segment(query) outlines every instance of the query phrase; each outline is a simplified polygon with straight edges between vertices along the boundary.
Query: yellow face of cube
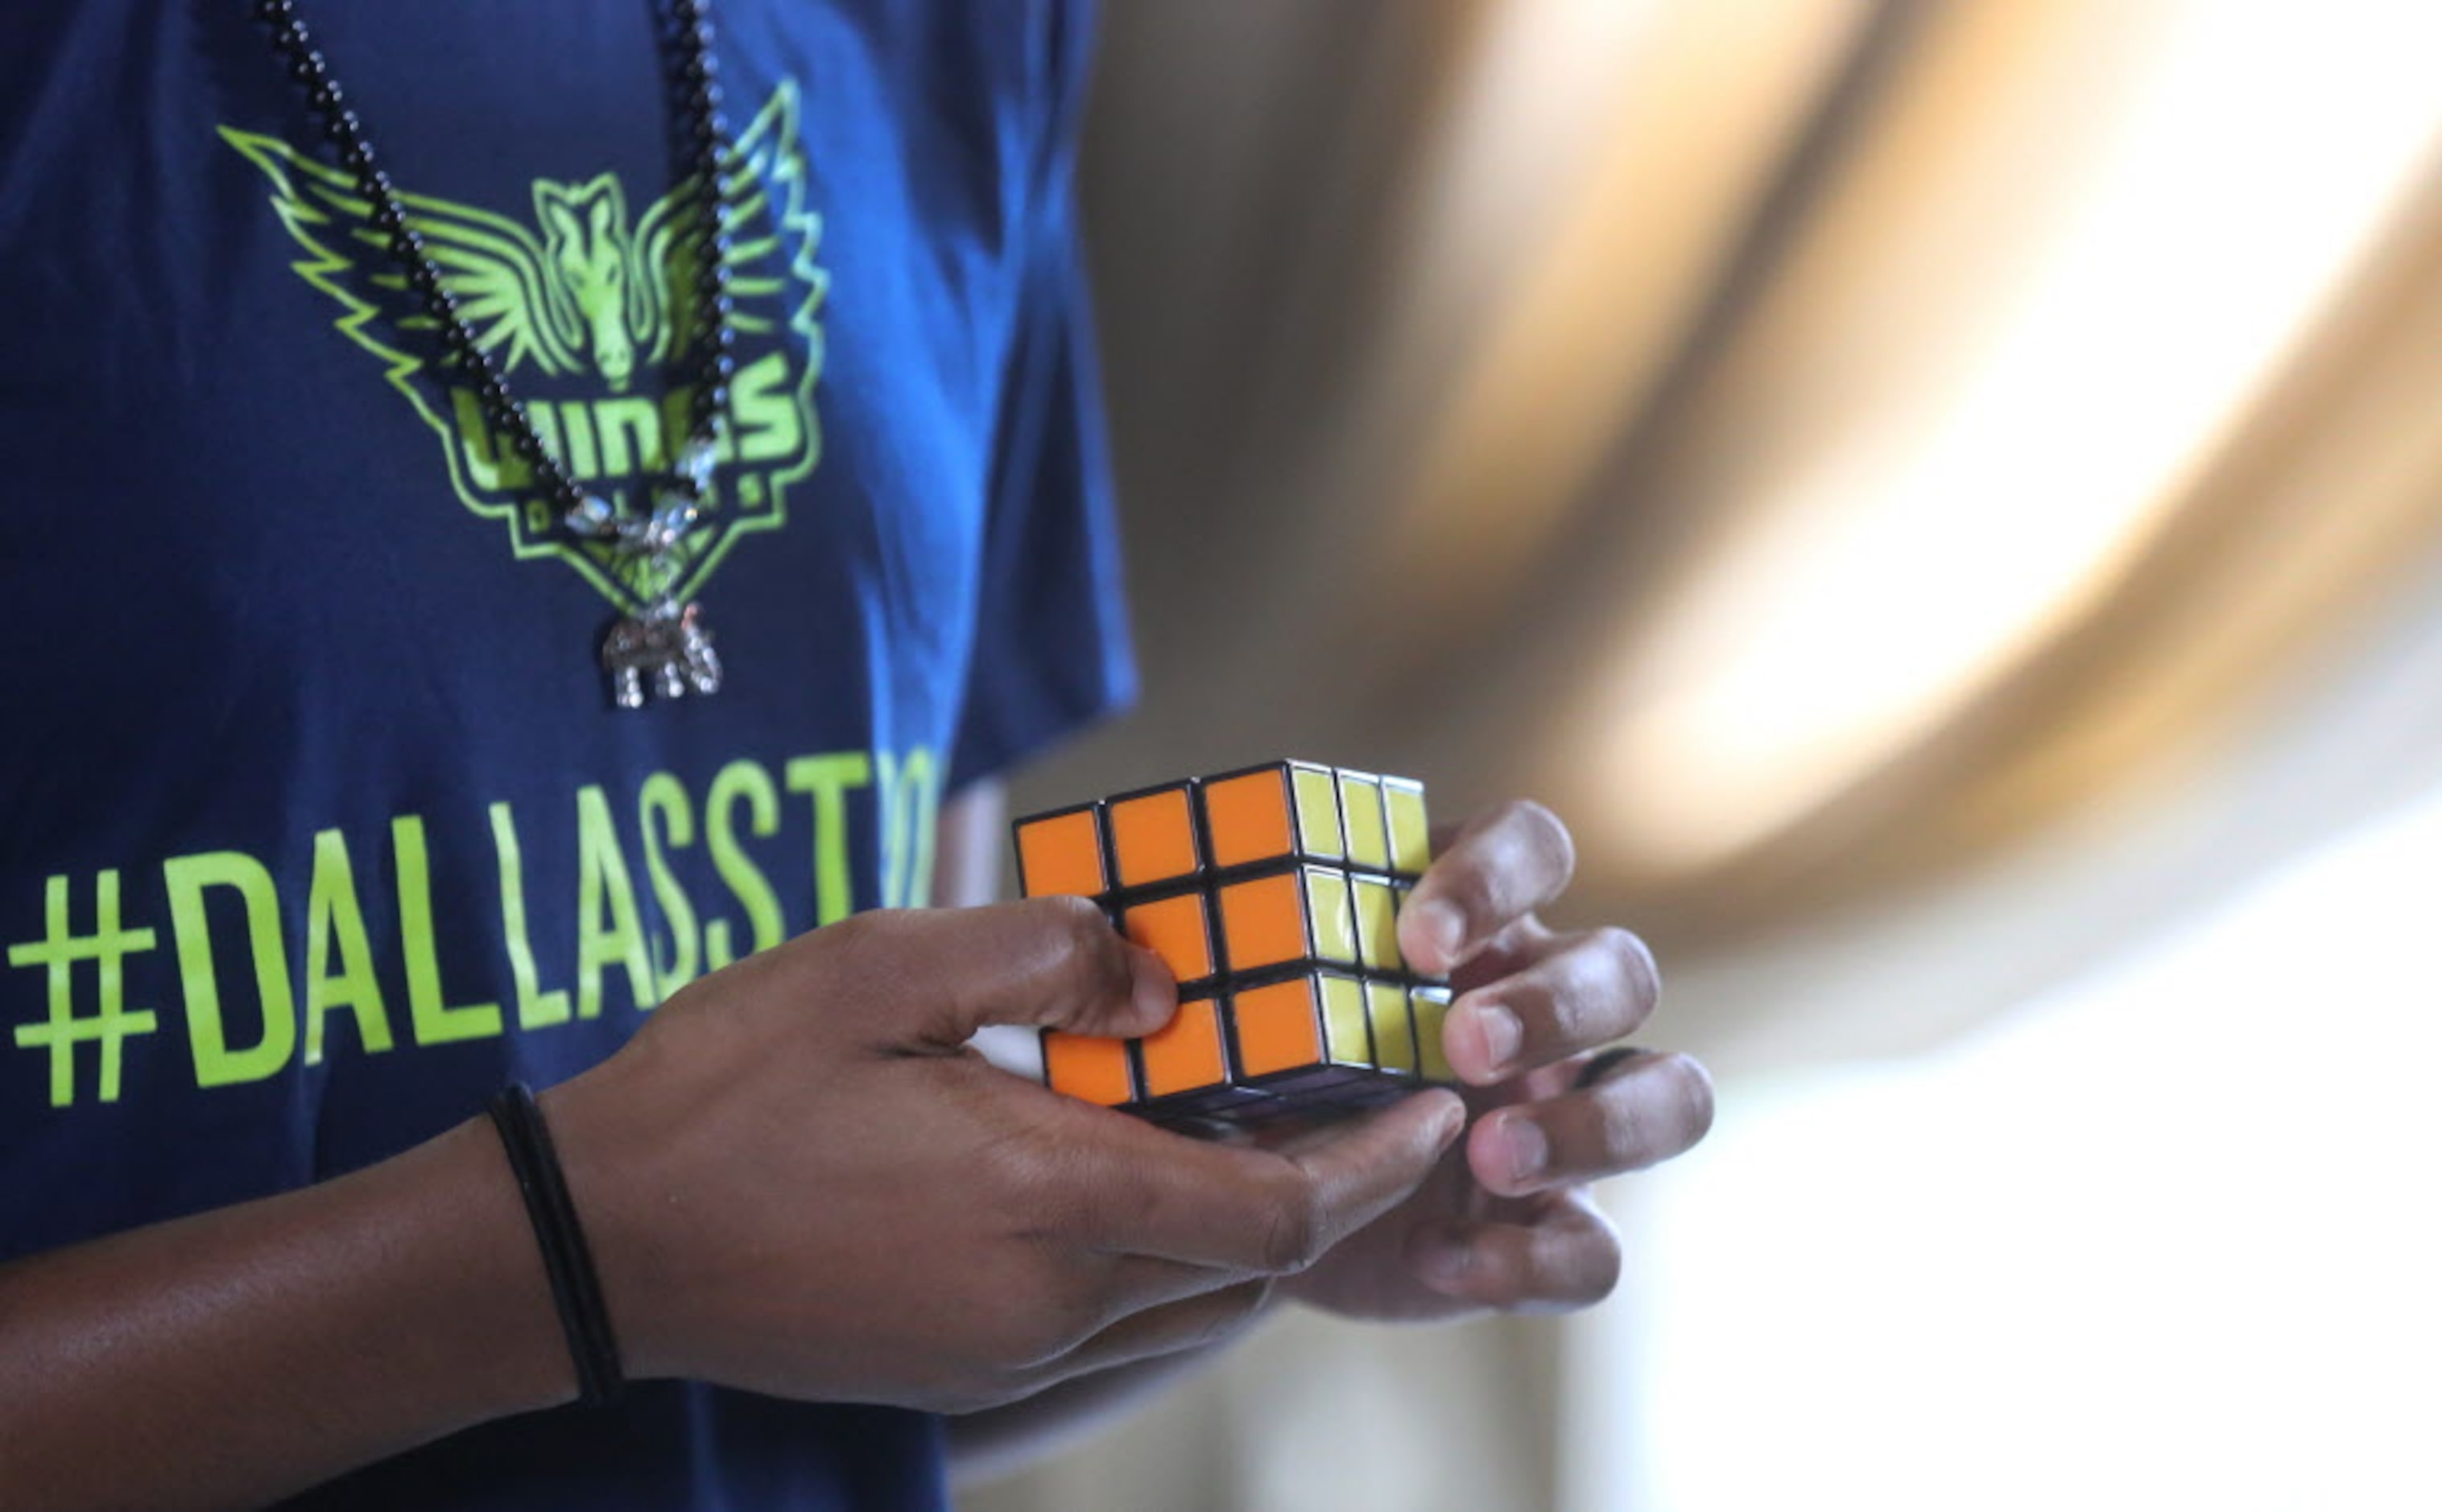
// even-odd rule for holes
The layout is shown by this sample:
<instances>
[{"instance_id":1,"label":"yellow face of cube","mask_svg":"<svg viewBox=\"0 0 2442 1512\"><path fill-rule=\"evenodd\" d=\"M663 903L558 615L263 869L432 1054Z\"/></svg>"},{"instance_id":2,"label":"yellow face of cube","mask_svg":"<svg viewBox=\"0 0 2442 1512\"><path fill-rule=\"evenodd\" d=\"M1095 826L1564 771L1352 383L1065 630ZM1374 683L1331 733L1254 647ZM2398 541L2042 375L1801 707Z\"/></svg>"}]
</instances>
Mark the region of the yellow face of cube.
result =
<instances>
[{"instance_id":1,"label":"yellow face of cube","mask_svg":"<svg viewBox=\"0 0 2442 1512\"><path fill-rule=\"evenodd\" d=\"M1362 774L1343 772L1339 774L1340 805L1349 862L1352 865L1382 872L1391 869L1391 852L1380 780Z\"/></svg>"}]
</instances>

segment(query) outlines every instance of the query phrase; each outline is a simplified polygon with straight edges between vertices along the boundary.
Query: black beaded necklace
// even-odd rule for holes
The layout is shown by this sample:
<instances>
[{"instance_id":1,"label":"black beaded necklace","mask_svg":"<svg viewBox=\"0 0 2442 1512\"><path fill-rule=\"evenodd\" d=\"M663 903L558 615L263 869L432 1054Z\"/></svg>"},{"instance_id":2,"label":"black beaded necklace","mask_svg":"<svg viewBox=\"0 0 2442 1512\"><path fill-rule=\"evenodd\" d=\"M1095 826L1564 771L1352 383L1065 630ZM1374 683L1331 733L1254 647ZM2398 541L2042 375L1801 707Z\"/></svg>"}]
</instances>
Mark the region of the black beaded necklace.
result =
<instances>
[{"instance_id":1,"label":"black beaded necklace","mask_svg":"<svg viewBox=\"0 0 2442 1512\"><path fill-rule=\"evenodd\" d=\"M370 223L382 236L487 420L526 464L571 537L606 545L658 585L641 613L618 619L605 637L599 655L617 706L633 709L644 702L646 681L665 697L717 692L722 672L696 604L679 605L670 591L681 569L676 547L714 501L709 495L736 368L730 274L729 198L723 173L727 140L708 0L668 0L659 31L676 110L676 141L702 250L694 267L687 435L673 454L672 471L655 483L653 510L643 517L621 517L601 496L585 491L547 446L459 310L350 105L291 0L255 0L254 10L337 157L371 208Z\"/></svg>"}]
</instances>

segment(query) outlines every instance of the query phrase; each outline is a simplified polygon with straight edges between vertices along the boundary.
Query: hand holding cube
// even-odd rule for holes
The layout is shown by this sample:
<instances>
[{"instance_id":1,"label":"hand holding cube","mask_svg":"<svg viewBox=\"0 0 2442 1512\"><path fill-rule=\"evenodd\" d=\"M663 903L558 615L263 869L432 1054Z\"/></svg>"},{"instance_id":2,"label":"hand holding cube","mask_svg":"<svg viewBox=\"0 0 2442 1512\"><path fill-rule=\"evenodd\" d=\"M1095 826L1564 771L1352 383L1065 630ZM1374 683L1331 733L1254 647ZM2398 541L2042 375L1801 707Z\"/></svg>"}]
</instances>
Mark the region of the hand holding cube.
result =
<instances>
[{"instance_id":1,"label":"hand holding cube","mask_svg":"<svg viewBox=\"0 0 2442 1512\"><path fill-rule=\"evenodd\" d=\"M1030 891L1070 891L1093 898L1191 983L1185 1001L1205 1004L1179 1041L1195 1044L1205 1074L1216 1057L1255 1117L1297 1106L1363 1103L1399 1073L1368 1018L1363 1066L1353 1063L1358 1019L1345 988L1283 991L1276 1010L1270 990L1354 975L1373 1006L1369 967L1406 986L1420 1073L1461 1082L1476 1117L1467 1137L1422 1190L1285 1284L1286 1293L1340 1315L1403 1319L1448 1318L1482 1308L1581 1306L1605 1295L1617 1276L1620 1246L1586 1184L1674 1157L1702 1139L1713 1116L1709 1079L1687 1056L1605 1047L1637 1029L1655 1005L1659 983L1645 946L1624 929L1554 930L1539 915L1566 889L1575 865L1569 833L1546 809L1518 801L1479 815L1425 866L1421 790L1384 781L1378 845L1362 775L1286 762L1039 816L1067 832L1019 827L1021 864ZM1131 1047L1102 1042L1100 1099L1163 1120L1182 1115L1162 1030ZM1296 1066L1277 1065L1267 1049L1274 1022L1289 1023ZM1076 1087L1079 1055L1054 1043L1054 1084ZM1242 959L1264 961L1254 980L1231 983L1227 968ZM1237 894L1234 915L1220 899L1232 884L1260 880L1267 885ZM1341 777L1357 777L1359 801L1351 810ZM1450 989L1434 988L1428 972L1449 972ZM1387 855L1378 869L1351 862Z\"/></svg>"}]
</instances>

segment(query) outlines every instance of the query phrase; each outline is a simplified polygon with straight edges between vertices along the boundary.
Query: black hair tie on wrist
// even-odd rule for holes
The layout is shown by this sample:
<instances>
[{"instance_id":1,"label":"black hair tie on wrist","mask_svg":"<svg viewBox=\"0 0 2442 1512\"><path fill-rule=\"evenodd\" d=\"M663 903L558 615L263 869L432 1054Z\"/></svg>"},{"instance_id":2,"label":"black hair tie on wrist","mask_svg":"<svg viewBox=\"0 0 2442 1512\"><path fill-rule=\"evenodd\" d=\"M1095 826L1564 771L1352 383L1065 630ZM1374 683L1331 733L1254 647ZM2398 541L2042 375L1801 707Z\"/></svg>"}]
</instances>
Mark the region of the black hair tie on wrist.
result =
<instances>
[{"instance_id":1,"label":"black hair tie on wrist","mask_svg":"<svg viewBox=\"0 0 2442 1512\"><path fill-rule=\"evenodd\" d=\"M569 1345L582 1403L598 1406L615 1399L623 1383L622 1365L597 1276L546 1126L530 1087L515 1081L490 1099L487 1109L501 1138L540 1248L557 1313Z\"/></svg>"}]
</instances>

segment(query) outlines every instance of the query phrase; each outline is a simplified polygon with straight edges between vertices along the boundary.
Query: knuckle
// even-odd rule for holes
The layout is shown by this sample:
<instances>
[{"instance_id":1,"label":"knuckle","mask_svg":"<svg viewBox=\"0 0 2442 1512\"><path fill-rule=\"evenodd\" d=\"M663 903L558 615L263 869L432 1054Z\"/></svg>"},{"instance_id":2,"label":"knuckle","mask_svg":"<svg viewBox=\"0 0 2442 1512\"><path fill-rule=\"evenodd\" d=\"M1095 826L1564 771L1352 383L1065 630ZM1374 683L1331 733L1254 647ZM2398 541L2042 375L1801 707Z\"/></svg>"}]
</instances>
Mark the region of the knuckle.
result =
<instances>
[{"instance_id":1,"label":"knuckle","mask_svg":"<svg viewBox=\"0 0 2442 1512\"><path fill-rule=\"evenodd\" d=\"M1498 920L1497 880L1483 862L1481 851L1453 856L1451 864L1431 873L1410 900L1411 905L1429 898L1449 904L1462 915L1470 929L1480 929Z\"/></svg>"},{"instance_id":2,"label":"knuckle","mask_svg":"<svg viewBox=\"0 0 2442 1512\"><path fill-rule=\"evenodd\" d=\"M748 956L732 969L756 969L759 960L805 971L827 969L853 977L872 974L895 950L898 920L883 910L865 910L790 939L770 952Z\"/></svg>"},{"instance_id":3,"label":"knuckle","mask_svg":"<svg viewBox=\"0 0 2442 1512\"><path fill-rule=\"evenodd\" d=\"M1045 899L1048 920L1047 949L1052 953L1059 979L1081 1002L1125 991L1126 966L1119 946L1119 937L1097 906L1083 898Z\"/></svg>"},{"instance_id":4,"label":"knuckle","mask_svg":"<svg viewBox=\"0 0 2442 1512\"><path fill-rule=\"evenodd\" d=\"M1610 1012L1596 1010L1596 1004L1608 1005L1610 993L1587 982L1577 973L1562 973L1539 988L1509 994L1519 1006L1534 1011L1525 1015L1531 1037L1547 1043L1541 1048L1562 1050L1592 1046L1611 1036ZM1543 1025L1543 1033L1533 1033L1539 1017Z\"/></svg>"},{"instance_id":5,"label":"knuckle","mask_svg":"<svg viewBox=\"0 0 2442 1512\"><path fill-rule=\"evenodd\" d=\"M1311 1267L1320 1257L1325 1226L1321 1191L1301 1173L1268 1206L1261 1242L1260 1262L1263 1269L1276 1275L1295 1274Z\"/></svg>"}]
</instances>

